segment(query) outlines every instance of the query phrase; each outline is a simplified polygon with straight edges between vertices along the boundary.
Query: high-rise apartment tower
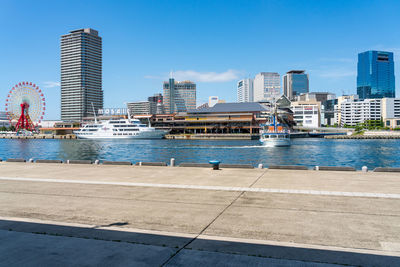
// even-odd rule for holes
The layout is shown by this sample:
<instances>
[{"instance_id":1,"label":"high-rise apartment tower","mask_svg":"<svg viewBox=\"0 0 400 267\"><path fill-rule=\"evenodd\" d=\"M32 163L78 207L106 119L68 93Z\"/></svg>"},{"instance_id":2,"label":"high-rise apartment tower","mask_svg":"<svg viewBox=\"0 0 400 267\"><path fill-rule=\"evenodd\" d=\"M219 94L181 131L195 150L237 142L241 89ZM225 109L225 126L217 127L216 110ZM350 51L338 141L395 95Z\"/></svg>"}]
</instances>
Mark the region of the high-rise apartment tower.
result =
<instances>
[{"instance_id":1,"label":"high-rise apartment tower","mask_svg":"<svg viewBox=\"0 0 400 267\"><path fill-rule=\"evenodd\" d=\"M395 98L395 84L393 52L375 51L367 51L359 54L358 55L357 89L357 93L360 99L378 98L382 98L386 97L391 98Z\"/></svg>"},{"instance_id":2,"label":"high-rise apartment tower","mask_svg":"<svg viewBox=\"0 0 400 267\"><path fill-rule=\"evenodd\" d=\"M70 34L61 36L61 119L64 121L80 121L85 117L93 116L93 108L96 112L103 107L102 72L102 40L97 31L89 28L70 31Z\"/></svg>"},{"instance_id":3,"label":"high-rise apartment tower","mask_svg":"<svg viewBox=\"0 0 400 267\"><path fill-rule=\"evenodd\" d=\"M308 93L309 91L309 75L304 72L306 71L302 70L292 70L288 72L283 77L283 94L291 100L295 98L295 96L297 96L303 93Z\"/></svg>"},{"instance_id":4,"label":"high-rise apartment tower","mask_svg":"<svg viewBox=\"0 0 400 267\"><path fill-rule=\"evenodd\" d=\"M243 79L237 82L237 101L240 102L252 102L254 101L253 92L253 79L249 78L245 79Z\"/></svg>"}]
</instances>

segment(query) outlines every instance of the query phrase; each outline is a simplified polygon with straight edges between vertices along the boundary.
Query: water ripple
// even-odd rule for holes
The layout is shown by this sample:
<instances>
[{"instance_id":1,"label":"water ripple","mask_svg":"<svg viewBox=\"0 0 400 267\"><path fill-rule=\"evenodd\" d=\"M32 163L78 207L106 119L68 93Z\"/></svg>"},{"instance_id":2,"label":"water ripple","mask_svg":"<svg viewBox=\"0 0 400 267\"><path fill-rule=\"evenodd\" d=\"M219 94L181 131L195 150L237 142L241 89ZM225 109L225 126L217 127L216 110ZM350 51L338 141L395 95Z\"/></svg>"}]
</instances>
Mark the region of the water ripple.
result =
<instances>
[{"instance_id":1,"label":"water ripple","mask_svg":"<svg viewBox=\"0 0 400 267\"><path fill-rule=\"evenodd\" d=\"M168 162L170 158L175 158L177 163L184 162L207 162L212 159L218 159L225 163L251 164L256 165L261 163L267 166L274 164L316 166L353 166L359 169L364 165L373 168L380 166L385 167L400 167L400 140L339 140L310 138L312 139L293 139L291 147L262 147L257 140L231 140L227 141L215 140L98 140L48 140L0 139L0 158L5 159L10 158L59 159L63 160L72 159L128 160L132 162L145 161L161 161Z\"/></svg>"}]
</instances>

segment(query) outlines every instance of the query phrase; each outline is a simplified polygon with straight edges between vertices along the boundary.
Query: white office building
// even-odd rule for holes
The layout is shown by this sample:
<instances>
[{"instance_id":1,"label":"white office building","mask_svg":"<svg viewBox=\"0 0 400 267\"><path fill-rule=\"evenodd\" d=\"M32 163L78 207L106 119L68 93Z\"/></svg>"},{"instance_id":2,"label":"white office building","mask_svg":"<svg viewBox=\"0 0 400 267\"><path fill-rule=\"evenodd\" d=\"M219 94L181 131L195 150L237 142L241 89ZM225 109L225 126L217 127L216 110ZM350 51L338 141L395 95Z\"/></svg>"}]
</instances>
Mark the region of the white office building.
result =
<instances>
[{"instance_id":1,"label":"white office building","mask_svg":"<svg viewBox=\"0 0 400 267\"><path fill-rule=\"evenodd\" d=\"M345 95L343 96L339 96L337 99L337 104L334 105L334 124L339 125L341 125L341 104L345 101L350 101L359 100L358 95Z\"/></svg>"},{"instance_id":2,"label":"white office building","mask_svg":"<svg viewBox=\"0 0 400 267\"><path fill-rule=\"evenodd\" d=\"M245 78L247 79L243 79L237 82L237 102L252 102L254 101L253 92L253 79L249 78Z\"/></svg>"},{"instance_id":3,"label":"white office building","mask_svg":"<svg viewBox=\"0 0 400 267\"><path fill-rule=\"evenodd\" d=\"M270 101L271 102L278 99L281 95L280 76L277 72L261 72L255 76L253 84L253 92L254 102Z\"/></svg>"},{"instance_id":4,"label":"white office building","mask_svg":"<svg viewBox=\"0 0 400 267\"><path fill-rule=\"evenodd\" d=\"M297 126L301 126L311 128L315 128L320 127L321 117L320 113L321 115L320 109L321 111L321 106L320 102L309 102L297 101L291 103L291 108L294 114L293 116Z\"/></svg>"},{"instance_id":5,"label":"white office building","mask_svg":"<svg viewBox=\"0 0 400 267\"><path fill-rule=\"evenodd\" d=\"M10 127L10 123L6 112L4 111L0 111L0 127L8 127L6 128Z\"/></svg>"},{"instance_id":6,"label":"white office building","mask_svg":"<svg viewBox=\"0 0 400 267\"><path fill-rule=\"evenodd\" d=\"M217 96L211 96L209 97L208 106L211 107L212 107L219 102L219 97Z\"/></svg>"},{"instance_id":7,"label":"white office building","mask_svg":"<svg viewBox=\"0 0 400 267\"><path fill-rule=\"evenodd\" d=\"M340 108L341 119L339 124L342 126L346 125L351 126L355 126L368 120L381 120L381 99L376 99L354 100L346 99L341 103Z\"/></svg>"},{"instance_id":8,"label":"white office building","mask_svg":"<svg viewBox=\"0 0 400 267\"><path fill-rule=\"evenodd\" d=\"M146 115L151 114L151 105L149 101L141 101L137 102L128 102L127 105L128 110L129 108L130 115Z\"/></svg>"},{"instance_id":9,"label":"white office building","mask_svg":"<svg viewBox=\"0 0 400 267\"><path fill-rule=\"evenodd\" d=\"M381 116L383 120L395 118L400 118L400 98L382 98L381 101Z\"/></svg>"}]
</instances>

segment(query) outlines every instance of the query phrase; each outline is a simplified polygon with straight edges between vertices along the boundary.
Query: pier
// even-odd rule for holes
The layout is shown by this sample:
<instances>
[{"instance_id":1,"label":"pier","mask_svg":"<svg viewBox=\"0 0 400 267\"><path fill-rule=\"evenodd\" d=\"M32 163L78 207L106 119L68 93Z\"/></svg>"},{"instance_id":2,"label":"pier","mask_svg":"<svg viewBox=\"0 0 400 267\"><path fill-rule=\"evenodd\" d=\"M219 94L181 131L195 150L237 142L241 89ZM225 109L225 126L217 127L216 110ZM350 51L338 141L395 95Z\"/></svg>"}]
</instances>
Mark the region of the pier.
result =
<instances>
[{"instance_id":1,"label":"pier","mask_svg":"<svg viewBox=\"0 0 400 267\"><path fill-rule=\"evenodd\" d=\"M32 136L26 135L0 135L0 139L77 139L76 135L75 134L59 135L45 135L39 134L37 135L30 135Z\"/></svg>"},{"instance_id":2,"label":"pier","mask_svg":"<svg viewBox=\"0 0 400 267\"><path fill-rule=\"evenodd\" d=\"M350 136L344 135L340 135L324 136L325 139L400 139L400 135L395 134L391 135L363 135L359 134L361 135L348 135Z\"/></svg>"},{"instance_id":3,"label":"pier","mask_svg":"<svg viewBox=\"0 0 400 267\"><path fill-rule=\"evenodd\" d=\"M167 139L182 139L201 140L254 140L259 139L260 135L258 134L229 134L225 134L219 133L221 134L169 134L164 137Z\"/></svg>"},{"instance_id":4,"label":"pier","mask_svg":"<svg viewBox=\"0 0 400 267\"><path fill-rule=\"evenodd\" d=\"M55 262L59 265L86 265L201 266L219 265L232 266L255 265L306 266L328 266L327 264L366 266L398 266L400 262L400 185L398 172L377 172L314 170L260 169L222 168L218 169L189 167L75 164L66 164L48 160L48 163L0 162L0 261L5 265L48 265Z\"/></svg>"}]
</instances>

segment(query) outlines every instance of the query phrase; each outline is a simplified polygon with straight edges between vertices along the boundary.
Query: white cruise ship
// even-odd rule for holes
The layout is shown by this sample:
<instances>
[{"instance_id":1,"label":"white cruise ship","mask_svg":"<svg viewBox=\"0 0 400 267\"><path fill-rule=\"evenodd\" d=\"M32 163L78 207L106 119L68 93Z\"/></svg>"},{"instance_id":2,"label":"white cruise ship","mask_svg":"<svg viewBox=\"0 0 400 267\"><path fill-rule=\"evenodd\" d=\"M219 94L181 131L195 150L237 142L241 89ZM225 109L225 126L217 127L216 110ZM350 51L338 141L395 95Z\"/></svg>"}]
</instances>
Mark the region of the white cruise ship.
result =
<instances>
[{"instance_id":1,"label":"white cruise ship","mask_svg":"<svg viewBox=\"0 0 400 267\"><path fill-rule=\"evenodd\" d=\"M85 125L77 131L74 131L74 134L76 134L77 138L84 139L162 139L168 131L158 130L152 127L148 127L146 124L142 124L139 120L133 119L119 119L117 120L112 120L104 121L99 123L89 124Z\"/></svg>"}]
</instances>

